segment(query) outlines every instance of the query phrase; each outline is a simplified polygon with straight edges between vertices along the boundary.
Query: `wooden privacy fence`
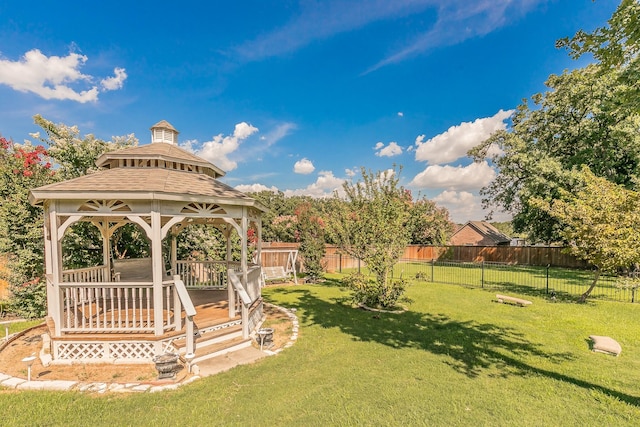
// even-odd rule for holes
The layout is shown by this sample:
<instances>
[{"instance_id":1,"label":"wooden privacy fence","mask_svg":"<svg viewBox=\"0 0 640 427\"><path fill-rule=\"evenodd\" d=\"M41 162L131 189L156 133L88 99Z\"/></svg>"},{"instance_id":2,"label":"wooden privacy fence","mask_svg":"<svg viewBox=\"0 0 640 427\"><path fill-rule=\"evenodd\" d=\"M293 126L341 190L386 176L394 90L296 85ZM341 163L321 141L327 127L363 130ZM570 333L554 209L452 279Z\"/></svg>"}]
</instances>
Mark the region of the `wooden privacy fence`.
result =
<instances>
[{"instance_id":1,"label":"wooden privacy fence","mask_svg":"<svg viewBox=\"0 0 640 427\"><path fill-rule=\"evenodd\" d=\"M477 262L491 262L538 266L549 266L572 268L588 268L589 264L565 252L563 247L517 246L433 246L410 245L405 248L402 258L410 260L423 260ZM356 268L362 263L358 260L341 253L336 246L327 245L322 263L326 272L340 271L344 269ZM266 266L285 265L287 255L271 254L263 254L262 265ZM299 244L293 243L272 242L264 244L264 248L298 249ZM304 261L302 255L299 255L297 265L297 271L304 271Z\"/></svg>"},{"instance_id":2,"label":"wooden privacy fence","mask_svg":"<svg viewBox=\"0 0 640 427\"><path fill-rule=\"evenodd\" d=\"M450 261L477 262L496 262L510 264L518 264L538 266L552 266L572 268L588 268L588 263L564 252L565 247L519 246L448 246L442 247L411 245L406 247L403 259Z\"/></svg>"}]
</instances>

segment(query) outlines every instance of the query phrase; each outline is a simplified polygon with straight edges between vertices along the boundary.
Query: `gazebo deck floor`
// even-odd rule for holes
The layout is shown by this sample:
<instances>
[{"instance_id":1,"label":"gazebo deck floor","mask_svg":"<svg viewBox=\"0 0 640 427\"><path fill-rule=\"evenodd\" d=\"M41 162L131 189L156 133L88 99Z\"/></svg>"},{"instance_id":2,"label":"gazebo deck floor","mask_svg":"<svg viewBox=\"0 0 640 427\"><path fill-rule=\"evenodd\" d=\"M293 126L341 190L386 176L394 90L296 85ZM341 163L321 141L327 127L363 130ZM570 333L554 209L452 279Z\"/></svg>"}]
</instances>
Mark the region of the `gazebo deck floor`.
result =
<instances>
[{"instance_id":1,"label":"gazebo deck floor","mask_svg":"<svg viewBox=\"0 0 640 427\"><path fill-rule=\"evenodd\" d=\"M240 315L233 318L229 317L228 298L228 294L227 290L188 290L189 294L191 298L197 313L194 320L198 328L202 329L240 319ZM70 331L65 332L60 336L55 336L55 330L53 322L51 318L47 319L49 334L57 340L62 341L68 340L75 341L84 339L93 341L134 340L154 341L167 339L185 334L185 322L183 313L182 329L177 331L174 330L168 331L161 335L153 335L153 333L145 333L126 331L91 331L81 330L76 332ZM146 310L143 311L141 316L146 317Z\"/></svg>"}]
</instances>

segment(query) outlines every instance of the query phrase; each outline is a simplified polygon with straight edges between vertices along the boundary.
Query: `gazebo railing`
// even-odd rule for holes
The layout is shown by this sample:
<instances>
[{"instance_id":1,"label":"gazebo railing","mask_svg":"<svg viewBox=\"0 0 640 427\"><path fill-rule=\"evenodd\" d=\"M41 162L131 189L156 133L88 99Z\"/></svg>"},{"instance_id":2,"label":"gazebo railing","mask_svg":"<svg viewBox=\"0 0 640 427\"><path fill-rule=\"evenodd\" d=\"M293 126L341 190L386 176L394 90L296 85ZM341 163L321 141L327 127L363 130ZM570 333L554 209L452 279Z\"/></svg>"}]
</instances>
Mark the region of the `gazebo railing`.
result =
<instances>
[{"instance_id":1,"label":"gazebo railing","mask_svg":"<svg viewBox=\"0 0 640 427\"><path fill-rule=\"evenodd\" d=\"M252 265L248 268L247 277L247 286L246 284L247 291L253 302L254 301L261 296L262 278L262 270L261 266L257 265Z\"/></svg>"},{"instance_id":2,"label":"gazebo railing","mask_svg":"<svg viewBox=\"0 0 640 427\"><path fill-rule=\"evenodd\" d=\"M245 283L241 272L230 269L227 275L235 293L236 309L240 309L243 325L243 335L245 338L249 336L249 332L258 322L258 318L262 318L261 282L262 272L261 266L253 264L247 269L247 281Z\"/></svg>"},{"instance_id":3,"label":"gazebo railing","mask_svg":"<svg viewBox=\"0 0 640 427\"><path fill-rule=\"evenodd\" d=\"M173 273L180 276L183 282L188 289L225 289L227 286L227 261L200 261L178 260L176 263L176 271Z\"/></svg>"},{"instance_id":4,"label":"gazebo railing","mask_svg":"<svg viewBox=\"0 0 640 427\"><path fill-rule=\"evenodd\" d=\"M188 289L226 289L227 285L227 267L238 268L240 263L214 260L210 261L200 261L178 260L176 263L174 274L180 275L183 282ZM109 266L101 266L64 270L62 273L62 282L87 283L109 282L113 281L111 276Z\"/></svg>"},{"instance_id":5,"label":"gazebo railing","mask_svg":"<svg viewBox=\"0 0 640 427\"><path fill-rule=\"evenodd\" d=\"M60 290L62 294L63 310L61 310L60 331L64 333L83 332L105 333L114 332L153 333L155 329L153 298L153 284L148 282L99 282L95 283L60 283ZM174 286L172 280L163 283L163 330L169 330L176 326L176 314L174 310Z\"/></svg>"},{"instance_id":6,"label":"gazebo railing","mask_svg":"<svg viewBox=\"0 0 640 427\"><path fill-rule=\"evenodd\" d=\"M111 280L110 269L106 266L102 265L98 266L84 268L65 270L62 273L62 281L65 282L88 283L103 282L110 282Z\"/></svg>"}]
</instances>

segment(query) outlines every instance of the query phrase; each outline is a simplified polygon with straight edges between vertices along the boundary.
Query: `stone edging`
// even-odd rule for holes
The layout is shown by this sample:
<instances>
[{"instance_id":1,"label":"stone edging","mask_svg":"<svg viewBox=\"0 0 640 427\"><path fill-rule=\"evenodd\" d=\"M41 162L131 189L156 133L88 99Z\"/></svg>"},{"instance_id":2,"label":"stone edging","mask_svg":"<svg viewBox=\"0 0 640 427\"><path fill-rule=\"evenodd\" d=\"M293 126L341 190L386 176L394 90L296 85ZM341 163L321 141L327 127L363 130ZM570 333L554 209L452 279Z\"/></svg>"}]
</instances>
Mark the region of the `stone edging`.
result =
<instances>
[{"instance_id":1,"label":"stone edging","mask_svg":"<svg viewBox=\"0 0 640 427\"><path fill-rule=\"evenodd\" d=\"M21 390L72 391L101 393L110 392L158 392L168 390L174 390L183 385L185 385L201 378L200 376L193 376L181 382L168 384L156 385L148 383L114 383L100 382L88 383L79 381L65 380L36 380L28 381L24 379L10 376L0 372L0 387ZM281 348L274 351L264 350L267 355L275 355L283 350L292 346L298 338L299 326L298 318L295 313L296 309L289 309L271 304L266 303L264 304L276 308L286 314L292 320L292 334L286 344ZM17 336L12 336L6 344L17 338ZM17 335L21 336L23 334L19 333Z\"/></svg>"}]
</instances>

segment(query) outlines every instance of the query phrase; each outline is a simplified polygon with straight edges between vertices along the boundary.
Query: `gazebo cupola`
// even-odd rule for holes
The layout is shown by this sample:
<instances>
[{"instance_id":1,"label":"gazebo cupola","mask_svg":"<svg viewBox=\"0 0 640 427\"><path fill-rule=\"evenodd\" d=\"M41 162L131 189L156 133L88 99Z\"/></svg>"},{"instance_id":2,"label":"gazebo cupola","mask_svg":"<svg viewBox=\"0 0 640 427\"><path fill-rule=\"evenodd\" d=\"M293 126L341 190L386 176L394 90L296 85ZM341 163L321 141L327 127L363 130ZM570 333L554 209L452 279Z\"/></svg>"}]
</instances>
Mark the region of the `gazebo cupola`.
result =
<instances>
[{"instance_id":1,"label":"gazebo cupola","mask_svg":"<svg viewBox=\"0 0 640 427\"><path fill-rule=\"evenodd\" d=\"M153 125L150 129L152 134L152 143L166 143L174 145L177 145L178 141L178 136L179 132L169 123L165 119Z\"/></svg>"}]
</instances>

